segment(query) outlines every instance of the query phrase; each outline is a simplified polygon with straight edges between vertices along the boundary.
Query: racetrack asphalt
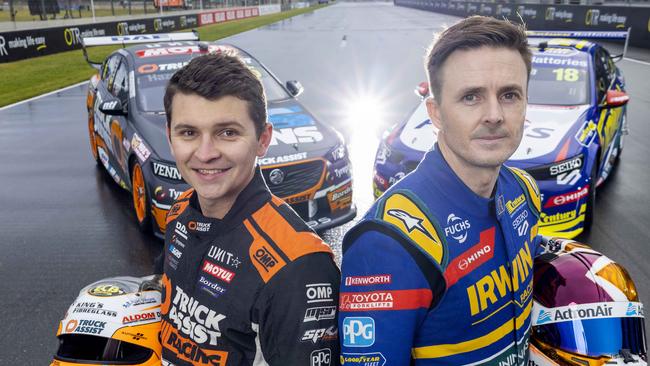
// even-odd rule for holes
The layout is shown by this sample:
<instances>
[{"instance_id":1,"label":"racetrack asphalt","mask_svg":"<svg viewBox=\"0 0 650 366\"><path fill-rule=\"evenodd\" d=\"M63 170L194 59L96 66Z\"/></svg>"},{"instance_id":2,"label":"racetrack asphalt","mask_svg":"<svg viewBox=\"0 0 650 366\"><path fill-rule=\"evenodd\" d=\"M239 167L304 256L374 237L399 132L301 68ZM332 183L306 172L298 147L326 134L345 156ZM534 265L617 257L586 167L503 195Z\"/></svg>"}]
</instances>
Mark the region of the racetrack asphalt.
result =
<instances>
[{"instance_id":1,"label":"racetrack asphalt","mask_svg":"<svg viewBox=\"0 0 650 366\"><path fill-rule=\"evenodd\" d=\"M0 110L0 238L0 310L0 350L0 365L48 365L57 344L55 336L59 321L82 287L101 278L122 275L142 276L151 273L152 260L162 250L162 243L153 237L141 234L136 227L129 194L117 186L103 170L96 167L89 150L85 106L86 85L82 85ZM242 47L258 58L283 81L297 79L306 87L301 102L320 119L337 127L349 140L354 171L354 198L361 216L371 203L372 164L381 131L386 127L408 116L419 102L412 89L424 79L423 56L434 32L459 18L394 6L388 3L341 3L333 6L231 37L224 41ZM618 170L598 192L594 230L581 239L625 266L635 280L642 301L650 305L650 268L647 257L650 216L650 170L648 164L650 153L650 86L646 81L650 72L650 64L624 60L619 63L625 73L631 100L628 110L629 133ZM340 258L342 236L351 223L328 231L323 235ZM637 59L650 60L650 51L635 50Z\"/></svg>"}]
</instances>

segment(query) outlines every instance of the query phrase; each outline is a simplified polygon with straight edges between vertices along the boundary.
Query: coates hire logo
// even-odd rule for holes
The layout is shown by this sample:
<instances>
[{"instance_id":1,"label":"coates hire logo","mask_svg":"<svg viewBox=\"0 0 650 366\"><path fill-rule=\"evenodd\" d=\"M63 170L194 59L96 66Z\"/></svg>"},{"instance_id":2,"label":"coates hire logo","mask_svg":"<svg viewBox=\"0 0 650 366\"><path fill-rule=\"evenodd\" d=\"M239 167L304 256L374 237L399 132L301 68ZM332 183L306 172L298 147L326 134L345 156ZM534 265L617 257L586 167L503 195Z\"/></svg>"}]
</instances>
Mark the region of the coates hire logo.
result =
<instances>
[{"instance_id":1,"label":"coates hire logo","mask_svg":"<svg viewBox=\"0 0 650 366\"><path fill-rule=\"evenodd\" d=\"M468 235L468 231L471 227L469 220L461 218L452 213L447 217L447 226L444 230L447 237L451 236L453 238L457 240L461 244L465 242Z\"/></svg>"}]
</instances>

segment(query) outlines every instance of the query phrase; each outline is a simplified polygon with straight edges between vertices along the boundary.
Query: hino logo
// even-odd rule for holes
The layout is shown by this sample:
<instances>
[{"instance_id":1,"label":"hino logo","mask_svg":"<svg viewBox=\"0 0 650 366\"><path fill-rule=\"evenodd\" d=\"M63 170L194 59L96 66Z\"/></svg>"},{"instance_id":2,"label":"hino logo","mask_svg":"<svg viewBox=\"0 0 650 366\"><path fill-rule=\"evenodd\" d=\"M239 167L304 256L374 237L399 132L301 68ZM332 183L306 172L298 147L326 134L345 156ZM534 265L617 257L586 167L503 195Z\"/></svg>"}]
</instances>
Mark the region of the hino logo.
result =
<instances>
[{"instance_id":1,"label":"hino logo","mask_svg":"<svg viewBox=\"0 0 650 366\"><path fill-rule=\"evenodd\" d=\"M175 166L166 165L161 163L153 162L154 174L161 177L176 180L183 180L179 172Z\"/></svg>"},{"instance_id":2,"label":"hino logo","mask_svg":"<svg viewBox=\"0 0 650 366\"><path fill-rule=\"evenodd\" d=\"M460 218L453 213L451 213L447 219L447 227L445 227L445 235L450 236L455 239L461 244L465 242L467 238L468 231L471 227L469 220L464 220Z\"/></svg>"}]
</instances>

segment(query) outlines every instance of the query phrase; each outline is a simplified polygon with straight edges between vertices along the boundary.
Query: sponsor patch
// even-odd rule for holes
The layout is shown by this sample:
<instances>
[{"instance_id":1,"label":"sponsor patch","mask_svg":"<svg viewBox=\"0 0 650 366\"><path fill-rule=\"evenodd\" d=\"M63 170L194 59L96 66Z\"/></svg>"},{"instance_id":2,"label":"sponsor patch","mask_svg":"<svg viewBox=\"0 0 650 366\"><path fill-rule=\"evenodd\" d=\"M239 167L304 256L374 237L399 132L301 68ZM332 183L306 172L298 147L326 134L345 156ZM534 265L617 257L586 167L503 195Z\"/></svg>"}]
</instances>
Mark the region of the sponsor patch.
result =
<instances>
[{"instance_id":1,"label":"sponsor patch","mask_svg":"<svg viewBox=\"0 0 650 366\"><path fill-rule=\"evenodd\" d=\"M427 289L418 289L414 290L403 290L381 291L359 292L343 292L340 296L340 302L339 309L345 311L367 311L390 310L407 310L421 308L427 308L431 305L432 295L431 290Z\"/></svg>"},{"instance_id":2,"label":"sponsor patch","mask_svg":"<svg viewBox=\"0 0 650 366\"><path fill-rule=\"evenodd\" d=\"M239 268L241 261L239 257L230 252L223 249L215 245L212 245L208 253L208 257L212 259L216 260L222 263L235 268Z\"/></svg>"},{"instance_id":3,"label":"sponsor patch","mask_svg":"<svg viewBox=\"0 0 650 366\"><path fill-rule=\"evenodd\" d=\"M306 296L308 304L317 303L321 303L334 302L332 285L329 283L316 283L314 284L309 284L305 285L306 289Z\"/></svg>"},{"instance_id":4,"label":"sponsor patch","mask_svg":"<svg viewBox=\"0 0 650 366\"><path fill-rule=\"evenodd\" d=\"M109 297L123 295L128 292L117 284L107 283L105 284L100 284L93 288L87 292L91 295L102 297Z\"/></svg>"},{"instance_id":5,"label":"sponsor patch","mask_svg":"<svg viewBox=\"0 0 650 366\"><path fill-rule=\"evenodd\" d=\"M493 226L492 228L485 230L480 233L480 238L479 243L473 246L453 259L445 271L444 275L448 288L457 282L466 275L493 258L494 254L495 228Z\"/></svg>"},{"instance_id":6,"label":"sponsor patch","mask_svg":"<svg viewBox=\"0 0 650 366\"><path fill-rule=\"evenodd\" d=\"M330 326L329 328L325 328L311 329L306 331L300 341L307 342L311 342L315 344L320 341L327 341L336 340L338 332L335 326Z\"/></svg>"},{"instance_id":7,"label":"sponsor patch","mask_svg":"<svg viewBox=\"0 0 650 366\"><path fill-rule=\"evenodd\" d=\"M386 365L386 359L382 353L376 352L371 353L342 353L340 358L341 360L341 365L348 366L382 366Z\"/></svg>"},{"instance_id":8,"label":"sponsor patch","mask_svg":"<svg viewBox=\"0 0 650 366\"><path fill-rule=\"evenodd\" d=\"M230 271L207 260L204 260L202 267L202 271L212 276L213 277L223 281L229 283L234 279L235 273Z\"/></svg>"},{"instance_id":9,"label":"sponsor patch","mask_svg":"<svg viewBox=\"0 0 650 366\"><path fill-rule=\"evenodd\" d=\"M134 133L131 142L131 147L141 163L145 162L151 154L150 150L146 146L143 141L138 135L137 133Z\"/></svg>"},{"instance_id":10,"label":"sponsor patch","mask_svg":"<svg viewBox=\"0 0 650 366\"><path fill-rule=\"evenodd\" d=\"M322 307L315 307L306 309L306 310L303 322L317 321L324 320L334 319L336 315L336 306L326 306Z\"/></svg>"},{"instance_id":11,"label":"sponsor patch","mask_svg":"<svg viewBox=\"0 0 650 366\"><path fill-rule=\"evenodd\" d=\"M373 345L375 341L375 322L373 318L369 317L346 317L343 321L343 345L347 347L367 347Z\"/></svg>"},{"instance_id":12,"label":"sponsor patch","mask_svg":"<svg viewBox=\"0 0 650 366\"><path fill-rule=\"evenodd\" d=\"M215 282L210 281L209 279L202 275L199 279L198 283L201 289L205 291L213 297L218 298L226 292L226 288L219 284Z\"/></svg>"},{"instance_id":13,"label":"sponsor patch","mask_svg":"<svg viewBox=\"0 0 650 366\"><path fill-rule=\"evenodd\" d=\"M328 347L323 349L313 350L310 355L310 366L331 366L331 358L332 356L331 351Z\"/></svg>"},{"instance_id":14,"label":"sponsor patch","mask_svg":"<svg viewBox=\"0 0 650 366\"><path fill-rule=\"evenodd\" d=\"M463 219L457 216L452 212L447 218L447 225L444 229L446 237L451 237L456 240L461 244L465 242L467 238L469 230L471 227L470 221L466 219Z\"/></svg>"},{"instance_id":15,"label":"sponsor patch","mask_svg":"<svg viewBox=\"0 0 650 366\"><path fill-rule=\"evenodd\" d=\"M544 208L549 208L563 205L576 202L588 195L590 186L588 183L586 186L576 191L571 192L564 194L549 197L544 206Z\"/></svg>"},{"instance_id":16,"label":"sponsor patch","mask_svg":"<svg viewBox=\"0 0 650 366\"><path fill-rule=\"evenodd\" d=\"M359 276L346 276L344 282L346 286L362 286L375 285L390 284L392 281L392 274L379 274L381 275Z\"/></svg>"},{"instance_id":17,"label":"sponsor patch","mask_svg":"<svg viewBox=\"0 0 650 366\"><path fill-rule=\"evenodd\" d=\"M507 201L505 205L508 212L511 215L520 208L525 201L525 195L522 193L521 195L512 200Z\"/></svg>"},{"instance_id":18,"label":"sponsor patch","mask_svg":"<svg viewBox=\"0 0 650 366\"><path fill-rule=\"evenodd\" d=\"M599 302L601 303L577 304L552 308L546 308L538 303L534 303L533 310L533 325L541 325L569 321L609 318L644 317L643 305L638 302Z\"/></svg>"}]
</instances>

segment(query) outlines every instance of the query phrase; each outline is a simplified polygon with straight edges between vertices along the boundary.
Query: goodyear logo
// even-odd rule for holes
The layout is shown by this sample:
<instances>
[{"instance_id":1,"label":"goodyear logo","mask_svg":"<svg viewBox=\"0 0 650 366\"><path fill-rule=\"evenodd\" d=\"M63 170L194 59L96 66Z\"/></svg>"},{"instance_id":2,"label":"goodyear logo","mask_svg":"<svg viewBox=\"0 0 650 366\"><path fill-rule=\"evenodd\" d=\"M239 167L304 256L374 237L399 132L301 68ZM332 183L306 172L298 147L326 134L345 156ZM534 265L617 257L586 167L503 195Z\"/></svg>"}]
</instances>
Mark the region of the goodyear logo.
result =
<instances>
[{"instance_id":1,"label":"goodyear logo","mask_svg":"<svg viewBox=\"0 0 650 366\"><path fill-rule=\"evenodd\" d=\"M418 206L418 205L405 195L400 193L396 193L385 199L383 210L380 214L382 215L382 220L394 225L437 262L442 264L445 257L445 249L432 221Z\"/></svg>"},{"instance_id":2,"label":"goodyear logo","mask_svg":"<svg viewBox=\"0 0 650 366\"><path fill-rule=\"evenodd\" d=\"M386 363L386 359L382 353L376 352L370 353L342 353L340 357L340 361L341 365L348 366L384 366Z\"/></svg>"},{"instance_id":3,"label":"goodyear logo","mask_svg":"<svg viewBox=\"0 0 650 366\"><path fill-rule=\"evenodd\" d=\"M508 213L512 215L525 201L525 196L526 195L522 194L521 195L514 199L515 200L510 200L506 202L506 208L508 212Z\"/></svg>"}]
</instances>

